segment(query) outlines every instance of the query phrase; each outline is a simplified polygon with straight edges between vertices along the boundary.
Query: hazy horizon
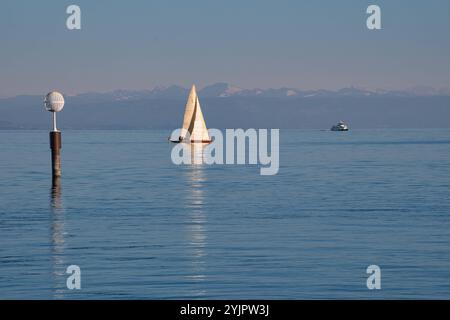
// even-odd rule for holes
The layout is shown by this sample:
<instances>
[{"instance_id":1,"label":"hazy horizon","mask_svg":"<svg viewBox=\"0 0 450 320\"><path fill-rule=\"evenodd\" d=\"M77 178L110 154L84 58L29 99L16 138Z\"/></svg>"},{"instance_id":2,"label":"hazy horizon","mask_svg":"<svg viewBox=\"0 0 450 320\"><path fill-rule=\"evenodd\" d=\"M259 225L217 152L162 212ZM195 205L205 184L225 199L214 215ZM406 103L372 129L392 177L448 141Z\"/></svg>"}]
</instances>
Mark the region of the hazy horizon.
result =
<instances>
[{"instance_id":1,"label":"hazy horizon","mask_svg":"<svg viewBox=\"0 0 450 320\"><path fill-rule=\"evenodd\" d=\"M225 84L237 89L246 90L271 90L292 89L300 91L298 92L319 91L327 91L336 93L342 90L349 89L363 90L375 93L380 92L394 92L413 93L419 91L434 91L433 96L438 94L446 96L450 96L450 88L446 87L417 86L399 89L379 88L367 88L358 86L350 85L333 89L325 88L305 89L307 88L297 88L292 86L272 87L243 87L235 86L234 84L223 81L207 84L202 86L198 86L194 83L199 91L206 88L221 84ZM171 87L178 87L187 90L191 88L192 84L186 86L175 84L171 84L167 85L157 85L152 87L139 89L129 88L117 88L108 90L98 91L93 90L80 92L61 92L63 95L68 97L89 94L109 94L120 91L139 92L161 90L165 90ZM59 88L50 88L44 92L22 92L17 94L6 96L0 96L0 99L6 99L24 96L43 96L50 91L54 90L58 92ZM422 95L421 92L417 95ZM424 95L428 95L426 92Z\"/></svg>"}]
</instances>

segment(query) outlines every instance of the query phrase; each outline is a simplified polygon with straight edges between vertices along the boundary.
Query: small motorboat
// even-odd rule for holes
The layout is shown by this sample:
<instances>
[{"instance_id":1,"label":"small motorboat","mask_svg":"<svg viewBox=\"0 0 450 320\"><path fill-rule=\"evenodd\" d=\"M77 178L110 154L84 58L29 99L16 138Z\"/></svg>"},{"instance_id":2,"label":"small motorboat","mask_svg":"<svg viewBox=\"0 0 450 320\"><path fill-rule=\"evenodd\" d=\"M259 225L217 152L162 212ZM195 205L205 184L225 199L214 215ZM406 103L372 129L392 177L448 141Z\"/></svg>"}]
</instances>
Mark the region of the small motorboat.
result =
<instances>
[{"instance_id":1,"label":"small motorboat","mask_svg":"<svg viewBox=\"0 0 450 320\"><path fill-rule=\"evenodd\" d=\"M349 130L347 125L342 121L341 121L337 124L332 126L331 131L347 131Z\"/></svg>"}]
</instances>

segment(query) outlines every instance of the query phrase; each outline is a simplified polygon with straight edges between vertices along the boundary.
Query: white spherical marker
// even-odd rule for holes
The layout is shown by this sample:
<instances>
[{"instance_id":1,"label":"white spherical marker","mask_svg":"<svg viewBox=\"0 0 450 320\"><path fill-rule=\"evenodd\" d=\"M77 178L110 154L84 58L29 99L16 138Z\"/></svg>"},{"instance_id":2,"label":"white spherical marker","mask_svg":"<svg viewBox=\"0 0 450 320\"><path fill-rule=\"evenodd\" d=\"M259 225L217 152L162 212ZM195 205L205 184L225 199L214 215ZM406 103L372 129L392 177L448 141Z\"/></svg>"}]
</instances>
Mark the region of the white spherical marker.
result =
<instances>
[{"instance_id":1,"label":"white spherical marker","mask_svg":"<svg viewBox=\"0 0 450 320\"><path fill-rule=\"evenodd\" d=\"M44 106L47 111L52 112L53 120L53 129L50 133L50 147L52 155L52 171L53 183L55 183L55 179L59 178L61 175L61 159L60 150L62 146L61 140L61 132L57 129L56 122L56 113L61 111L64 106L64 98L62 94L56 91L52 91L46 95L44 102Z\"/></svg>"},{"instance_id":2,"label":"white spherical marker","mask_svg":"<svg viewBox=\"0 0 450 320\"><path fill-rule=\"evenodd\" d=\"M53 116L53 131L56 132L58 131L56 124L56 112L60 112L63 108L65 103L64 98L62 94L56 91L52 91L46 95L44 102L44 106L47 111L52 112Z\"/></svg>"}]
</instances>

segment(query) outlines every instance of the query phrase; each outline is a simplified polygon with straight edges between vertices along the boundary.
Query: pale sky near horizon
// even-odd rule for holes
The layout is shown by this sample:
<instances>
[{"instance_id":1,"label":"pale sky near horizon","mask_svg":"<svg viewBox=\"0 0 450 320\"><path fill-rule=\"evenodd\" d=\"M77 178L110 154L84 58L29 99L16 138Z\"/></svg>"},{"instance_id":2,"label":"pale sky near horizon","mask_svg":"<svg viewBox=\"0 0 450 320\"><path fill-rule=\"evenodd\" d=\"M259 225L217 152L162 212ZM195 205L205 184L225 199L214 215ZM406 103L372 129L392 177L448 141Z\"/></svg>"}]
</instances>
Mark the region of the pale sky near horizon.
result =
<instances>
[{"instance_id":1,"label":"pale sky near horizon","mask_svg":"<svg viewBox=\"0 0 450 320\"><path fill-rule=\"evenodd\" d=\"M202 0L130 0L126 1L50 0L35 1L15 0L3 0L0 4L0 97L22 94L42 94L54 88L68 94L119 89L148 89L156 86L173 84L185 86L196 83L199 87L216 82L226 82L245 88L291 87L301 89L337 89L351 85L371 89L403 89L416 86L430 86L436 88L450 88L450 0L390 0L310 0L306 1L294 0L230 0L224 1ZM366 28L366 9L370 3L380 5L382 12L382 30L371 31ZM66 7L71 4L80 5L82 13L82 30L70 31L66 29Z\"/></svg>"}]
</instances>

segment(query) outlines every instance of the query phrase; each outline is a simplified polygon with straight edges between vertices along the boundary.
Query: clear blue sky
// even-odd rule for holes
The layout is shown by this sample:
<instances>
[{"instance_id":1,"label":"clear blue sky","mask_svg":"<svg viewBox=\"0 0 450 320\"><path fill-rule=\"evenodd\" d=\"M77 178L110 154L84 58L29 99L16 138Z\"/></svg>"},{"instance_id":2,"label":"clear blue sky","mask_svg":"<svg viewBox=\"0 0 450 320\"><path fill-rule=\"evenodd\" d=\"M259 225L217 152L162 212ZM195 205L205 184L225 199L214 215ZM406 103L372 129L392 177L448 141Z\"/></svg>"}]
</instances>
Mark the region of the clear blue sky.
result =
<instances>
[{"instance_id":1,"label":"clear blue sky","mask_svg":"<svg viewBox=\"0 0 450 320\"><path fill-rule=\"evenodd\" d=\"M450 0L391 0L387 1L343 0L291 0L228 0L224 1L206 0L141 0L116 1L98 0L46 1L2 0L0 4L0 96L42 93L54 88L70 94L91 91L107 91L115 89L147 89L159 85L177 84L187 86L194 82L201 86L222 80L246 88L287 86L302 89L335 89L352 85L373 89L378 88L399 89L420 85L436 87L450 87ZM82 31L70 31L65 28L66 8L70 4L78 4L82 10ZM369 4L378 4L382 10L382 31L369 31L366 27L366 9Z\"/></svg>"}]
</instances>

